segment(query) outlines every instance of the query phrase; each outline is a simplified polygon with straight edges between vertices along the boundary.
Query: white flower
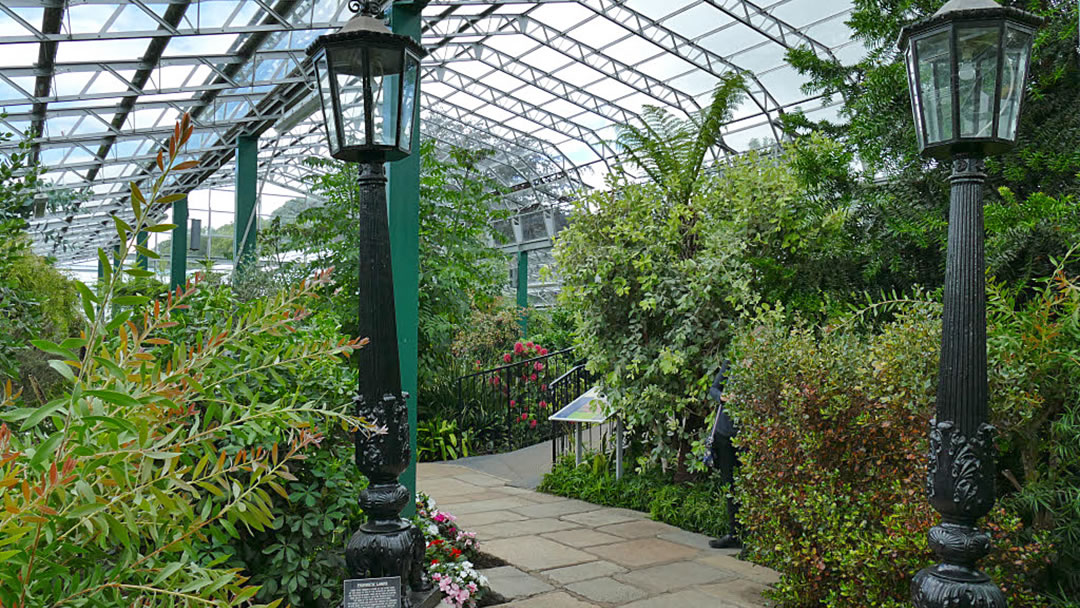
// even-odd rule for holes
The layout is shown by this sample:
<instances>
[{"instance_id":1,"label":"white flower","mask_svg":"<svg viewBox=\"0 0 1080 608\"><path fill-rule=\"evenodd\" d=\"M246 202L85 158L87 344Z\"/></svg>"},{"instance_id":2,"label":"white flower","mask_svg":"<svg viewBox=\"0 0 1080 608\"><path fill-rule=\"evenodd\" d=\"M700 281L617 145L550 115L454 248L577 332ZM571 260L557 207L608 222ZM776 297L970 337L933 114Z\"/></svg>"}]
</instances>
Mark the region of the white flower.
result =
<instances>
[{"instance_id":1,"label":"white flower","mask_svg":"<svg viewBox=\"0 0 1080 608\"><path fill-rule=\"evenodd\" d=\"M437 526L435 524L431 524L427 527L426 533L431 536L438 536L439 531Z\"/></svg>"}]
</instances>

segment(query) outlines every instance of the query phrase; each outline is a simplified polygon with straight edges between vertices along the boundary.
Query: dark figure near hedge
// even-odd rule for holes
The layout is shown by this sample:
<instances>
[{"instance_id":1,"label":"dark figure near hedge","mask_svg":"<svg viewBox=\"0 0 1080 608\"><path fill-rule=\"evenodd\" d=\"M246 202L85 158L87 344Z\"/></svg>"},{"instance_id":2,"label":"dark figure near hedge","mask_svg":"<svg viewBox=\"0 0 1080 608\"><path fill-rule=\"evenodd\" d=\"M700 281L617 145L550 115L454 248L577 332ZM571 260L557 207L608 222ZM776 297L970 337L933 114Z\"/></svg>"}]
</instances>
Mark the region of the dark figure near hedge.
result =
<instances>
[{"instance_id":1,"label":"dark figure near hedge","mask_svg":"<svg viewBox=\"0 0 1080 608\"><path fill-rule=\"evenodd\" d=\"M718 405L712 428L706 441L705 463L709 466L719 469L723 482L731 488L734 482L735 471L739 464L737 452L731 441L737 433L737 429L732 419L725 409L723 399L723 391L728 377L729 361L725 360L716 376L708 394ZM729 493L726 500L729 533L717 539L712 539L709 544L713 548L741 548L742 544L739 535L738 523L736 518L737 504Z\"/></svg>"}]
</instances>

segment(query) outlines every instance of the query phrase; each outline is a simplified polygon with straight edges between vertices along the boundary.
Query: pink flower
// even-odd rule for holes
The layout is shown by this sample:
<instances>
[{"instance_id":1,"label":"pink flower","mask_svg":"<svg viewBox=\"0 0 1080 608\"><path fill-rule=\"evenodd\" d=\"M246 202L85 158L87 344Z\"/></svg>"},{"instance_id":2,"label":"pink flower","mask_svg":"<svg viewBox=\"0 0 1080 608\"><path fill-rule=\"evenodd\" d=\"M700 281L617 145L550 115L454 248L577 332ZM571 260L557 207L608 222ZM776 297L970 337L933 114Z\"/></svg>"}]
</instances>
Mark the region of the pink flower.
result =
<instances>
[{"instance_id":1,"label":"pink flower","mask_svg":"<svg viewBox=\"0 0 1080 608\"><path fill-rule=\"evenodd\" d=\"M524 421L528 419L528 414L524 412L523 412L520 417L520 421Z\"/></svg>"},{"instance_id":2,"label":"pink flower","mask_svg":"<svg viewBox=\"0 0 1080 608\"><path fill-rule=\"evenodd\" d=\"M529 377L529 380L534 381L536 381L538 377L536 373L532 373Z\"/></svg>"},{"instance_id":3,"label":"pink flower","mask_svg":"<svg viewBox=\"0 0 1080 608\"><path fill-rule=\"evenodd\" d=\"M548 405L546 401L545 400L541 400L539 403L539 407L544 408L546 408Z\"/></svg>"},{"instance_id":4,"label":"pink flower","mask_svg":"<svg viewBox=\"0 0 1080 608\"><path fill-rule=\"evenodd\" d=\"M542 384L540 388L540 390L545 392L549 389L548 388L547 384Z\"/></svg>"},{"instance_id":5,"label":"pink flower","mask_svg":"<svg viewBox=\"0 0 1080 608\"><path fill-rule=\"evenodd\" d=\"M528 341L525 345L527 348L532 349L536 346L535 345L532 341Z\"/></svg>"},{"instance_id":6,"label":"pink flower","mask_svg":"<svg viewBox=\"0 0 1080 608\"><path fill-rule=\"evenodd\" d=\"M503 357L504 362L508 363L512 361L512 354L509 353L505 353Z\"/></svg>"},{"instance_id":7,"label":"pink flower","mask_svg":"<svg viewBox=\"0 0 1080 608\"><path fill-rule=\"evenodd\" d=\"M517 342L514 347L514 352L519 355L523 353L525 349L523 344L521 342Z\"/></svg>"},{"instance_id":8,"label":"pink flower","mask_svg":"<svg viewBox=\"0 0 1080 608\"><path fill-rule=\"evenodd\" d=\"M535 362L534 365L534 369L537 371L541 371L545 368L543 364L539 362Z\"/></svg>"},{"instance_id":9,"label":"pink flower","mask_svg":"<svg viewBox=\"0 0 1080 608\"><path fill-rule=\"evenodd\" d=\"M530 428L531 428L535 429L538 423L537 420L534 419L530 421Z\"/></svg>"},{"instance_id":10,"label":"pink flower","mask_svg":"<svg viewBox=\"0 0 1080 608\"><path fill-rule=\"evenodd\" d=\"M510 406L512 407L516 405L516 401L514 400L510 400Z\"/></svg>"},{"instance_id":11,"label":"pink flower","mask_svg":"<svg viewBox=\"0 0 1080 608\"><path fill-rule=\"evenodd\" d=\"M539 353L541 355L547 355L549 351L545 348L540 348Z\"/></svg>"}]
</instances>

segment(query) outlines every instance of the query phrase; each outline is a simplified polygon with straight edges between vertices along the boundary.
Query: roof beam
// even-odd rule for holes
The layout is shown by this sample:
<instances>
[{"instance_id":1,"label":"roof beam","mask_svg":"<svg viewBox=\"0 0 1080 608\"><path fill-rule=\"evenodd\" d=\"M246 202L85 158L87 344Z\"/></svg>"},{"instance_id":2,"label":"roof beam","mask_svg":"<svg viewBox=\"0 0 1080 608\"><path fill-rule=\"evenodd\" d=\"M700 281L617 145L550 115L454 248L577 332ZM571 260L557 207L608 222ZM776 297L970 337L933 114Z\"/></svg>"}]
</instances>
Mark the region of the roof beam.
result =
<instances>
[{"instance_id":1,"label":"roof beam","mask_svg":"<svg viewBox=\"0 0 1080 608\"><path fill-rule=\"evenodd\" d=\"M39 44L38 60L34 67L36 72L34 95L38 99L48 97L51 87L58 44L56 41L42 40ZM45 7L43 11L42 28L41 33L46 34L56 34L60 32L65 6L63 1L51 0L44 3ZM33 104L30 131L32 135L37 136L43 134L45 125L47 106L47 102L38 102ZM37 164L40 157L40 146L31 144L31 164Z\"/></svg>"},{"instance_id":2,"label":"roof beam","mask_svg":"<svg viewBox=\"0 0 1080 608\"><path fill-rule=\"evenodd\" d=\"M133 110L136 101L150 77L155 66L171 39L172 35L158 35L151 39L143 56L143 67L137 70L130 83L130 94L123 97L111 122L113 130L121 130ZM190 5L190 0L177 0L177 2L169 5L163 18L158 19L160 24L159 31L173 33ZM97 158L106 158L116 139L116 135L105 137L96 154ZM88 169L86 180L93 181L99 171L98 166ZM156 15L153 11L143 5L142 9Z\"/></svg>"}]
</instances>

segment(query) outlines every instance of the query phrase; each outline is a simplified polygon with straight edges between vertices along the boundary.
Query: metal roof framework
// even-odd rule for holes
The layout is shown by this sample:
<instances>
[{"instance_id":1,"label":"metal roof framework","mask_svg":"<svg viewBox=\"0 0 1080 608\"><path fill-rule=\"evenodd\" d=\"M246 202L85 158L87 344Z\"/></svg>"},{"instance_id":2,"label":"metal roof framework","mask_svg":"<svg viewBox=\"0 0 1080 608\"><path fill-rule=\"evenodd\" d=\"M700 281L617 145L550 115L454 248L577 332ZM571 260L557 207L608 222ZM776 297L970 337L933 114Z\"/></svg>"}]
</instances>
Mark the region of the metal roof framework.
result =
<instances>
[{"instance_id":1,"label":"metal roof framework","mask_svg":"<svg viewBox=\"0 0 1080 608\"><path fill-rule=\"evenodd\" d=\"M311 67L304 50L317 36L340 27L351 16L343 0L0 0L0 129L33 133L32 154L46 169L44 190L76 192L67 206L30 220L38 251L71 266L92 258L114 238L112 215L127 216L128 183L151 175L154 156L183 112L191 112L196 130L186 151L200 166L172 176L165 193L231 188L236 137L243 134L260 135L259 173L261 184L303 196L311 168L302 159L328 155ZM423 43L430 52L423 65L422 133L441 146L488 147L496 152L483 165L489 175L510 191L501 201L526 221L564 211L574 191L601 183L603 175L618 162L617 126L637 119L646 104L688 116L706 105L719 77L732 71L744 74L748 92L724 132L716 157L775 142L782 136L775 121L793 108L812 113L836 112L829 102L803 93L801 78L783 61L786 51L805 46L824 58L849 61L864 53L843 22L852 9L848 0L433 0L424 9ZM515 238L506 250L536 249L535 230L524 230L533 235L527 244ZM12 152L12 144L0 144L0 154Z\"/></svg>"}]
</instances>

